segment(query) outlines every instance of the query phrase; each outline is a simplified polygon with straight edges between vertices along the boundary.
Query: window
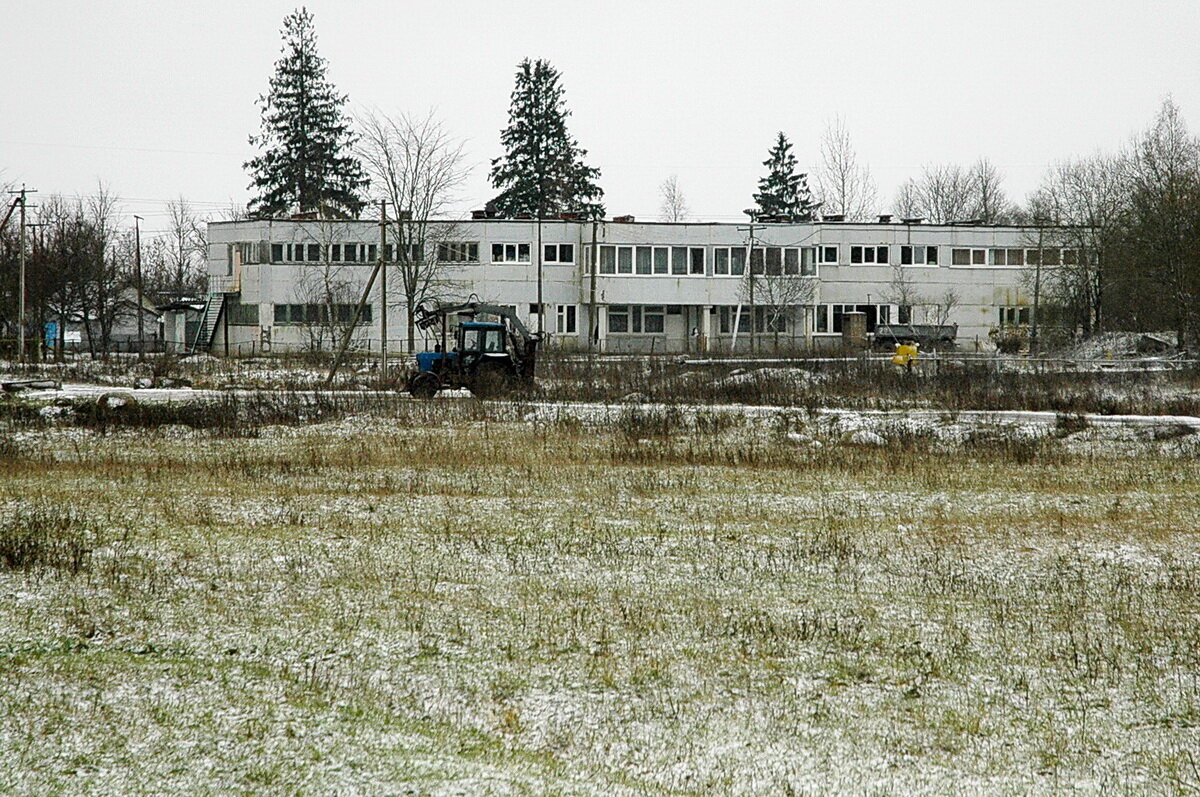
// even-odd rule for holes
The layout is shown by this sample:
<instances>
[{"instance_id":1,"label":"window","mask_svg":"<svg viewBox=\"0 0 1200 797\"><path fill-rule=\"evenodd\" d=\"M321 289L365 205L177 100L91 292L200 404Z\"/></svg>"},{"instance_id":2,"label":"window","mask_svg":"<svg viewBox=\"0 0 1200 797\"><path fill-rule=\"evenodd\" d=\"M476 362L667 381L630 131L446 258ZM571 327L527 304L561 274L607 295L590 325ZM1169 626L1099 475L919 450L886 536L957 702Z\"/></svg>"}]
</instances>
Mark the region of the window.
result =
<instances>
[{"instance_id":1,"label":"window","mask_svg":"<svg viewBox=\"0 0 1200 797\"><path fill-rule=\"evenodd\" d=\"M782 274L782 250L778 247L764 247L765 271L766 275L777 276Z\"/></svg>"},{"instance_id":2,"label":"window","mask_svg":"<svg viewBox=\"0 0 1200 797\"><path fill-rule=\"evenodd\" d=\"M693 275L698 275L703 276L705 273L705 250L701 247L693 247L689 249L690 266L689 273Z\"/></svg>"},{"instance_id":3,"label":"window","mask_svg":"<svg viewBox=\"0 0 1200 797\"><path fill-rule=\"evenodd\" d=\"M713 271L714 275L723 276L729 275L740 276L745 273L746 249L742 247L714 247Z\"/></svg>"},{"instance_id":4,"label":"window","mask_svg":"<svg viewBox=\"0 0 1200 797\"><path fill-rule=\"evenodd\" d=\"M756 333L786 333L787 310L783 308L758 306L754 308L754 328Z\"/></svg>"},{"instance_id":5,"label":"window","mask_svg":"<svg viewBox=\"0 0 1200 797\"><path fill-rule=\"evenodd\" d=\"M609 306L607 315L608 319L608 331L611 333L625 333L629 331L629 306Z\"/></svg>"},{"instance_id":6,"label":"window","mask_svg":"<svg viewBox=\"0 0 1200 797\"><path fill-rule=\"evenodd\" d=\"M574 244L548 244L543 246L543 262L549 264L574 264Z\"/></svg>"},{"instance_id":7,"label":"window","mask_svg":"<svg viewBox=\"0 0 1200 797\"><path fill-rule=\"evenodd\" d=\"M1003 249L990 249L988 253L988 259L989 265L996 266L1007 266L1007 250Z\"/></svg>"},{"instance_id":8,"label":"window","mask_svg":"<svg viewBox=\"0 0 1200 797\"><path fill-rule=\"evenodd\" d=\"M599 254L600 265L599 272L602 274L615 274L616 256L615 247L611 246L601 246Z\"/></svg>"},{"instance_id":9,"label":"window","mask_svg":"<svg viewBox=\"0 0 1200 797\"><path fill-rule=\"evenodd\" d=\"M227 305L227 312L230 326L257 326L259 323L259 306L256 304L244 304L238 301L230 301Z\"/></svg>"},{"instance_id":10,"label":"window","mask_svg":"<svg viewBox=\"0 0 1200 797\"><path fill-rule=\"evenodd\" d=\"M982 266L987 264L988 249L981 249L954 248L952 251L952 266Z\"/></svg>"},{"instance_id":11,"label":"window","mask_svg":"<svg viewBox=\"0 0 1200 797\"><path fill-rule=\"evenodd\" d=\"M665 275L669 273L684 275L688 274L690 269L699 268L698 273L702 275L704 266L704 249L700 247L692 248L689 253L689 247L601 245L600 250L600 274L612 274Z\"/></svg>"},{"instance_id":12,"label":"window","mask_svg":"<svg viewBox=\"0 0 1200 797\"><path fill-rule=\"evenodd\" d=\"M438 258L439 262L456 263L479 262L479 242L443 242L438 244Z\"/></svg>"},{"instance_id":13,"label":"window","mask_svg":"<svg viewBox=\"0 0 1200 797\"><path fill-rule=\"evenodd\" d=\"M271 244L271 263L279 263L284 261L284 244Z\"/></svg>"},{"instance_id":14,"label":"window","mask_svg":"<svg viewBox=\"0 0 1200 797\"><path fill-rule=\"evenodd\" d=\"M1012 266L1021 266L1025 264L1024 249L1009 249L1007 252L1007 265Z\"/></svg>"},{"instance_id":15,"label":"window","mask_svg":"<svg viewBox=\"0 0 1200 797\"><path fill-rule=\"evenodd\" d=\"M1030 322L1030 308L1026 306L999 307L999 324L1002 327L1021 326L1027 326Z\"/></svg>"},{"instance_id":16,"label":"window","mask_svg":"<svg viewBox=\"0 0 1200 797\"><path fill-rule=\"evenodd\" d=\"M843 330L843 317L846 313L858 312L866 315L867 332L874 332L878 323L890 323L892 305L863 304L859 305L841 304L832 305L818 305L813 320L813 330L817 333L831 333L840 334Z\"/></svg>"},{"instance_id":17,"label":"window","mask_svg":"<svg viewBox=\"0 0 1200 797\"><path fill-rule=\"evenodd\" d=\"M721 306L717 308L718 322L718 329L720 334L733 334L736 326L738 332L744 332L745 318L739 315L737 306Z\"/></svg>"},{"instance_id":18,"label":"window","mask_svg":"<svg viewBox=\"0 0 1200 797\"><path fill-rule=\"evenodd\" d=\"M492 263L529 263L531 256L531 245L527 243L493 243L492 248Z\"/></svg>"},{"instance_id":19,"label":"window","mask_svg":"<svg viewBox=\"0 0 1200 797\"><path fill-rule=\"evenodd\" d=\"M687 247L671 247L671 273L675 275L686 275L688 272L688 251Z\"/></svg>"},{"instance_id":20,"label":"window","mask_svg":"<svg viewBox=\"0 0 1200 797\"><path fill-rule=\"evenodd\" d=\"M348 324L353 317L357 304L276 304L273 308L274 323L278 325L313 324L336 323ZM368 304L363 306L359 320L360 324L370 323L372 319L372 306ZM241 305L253 308L254 322L257 323L257 305Z\"/></svg>"},{"instance_id":21,"label":"window","mask_svg":"<svg viewBox=\"0 0 1200 797\"><path fill-rule=\"evenodd\" d=\"M902 245L900 248L900 261L901 265L937 265L937 247L931 247L916 245Z\"/></svg>"},{"instance_id":22,"label":"window","mask_svg":"<svg viewBox=\"0 0 1200 797\"><path fill-rule=\"evenodd\" d=\"M666 247L654 247L654 274L667 274L669 261L669 249Z\"/></svg>"},{"instance_id":23,"label":"window","mask_svg":"<svg viewBox=\"0 0 1200 797\"><path fill-rule=\"evenodd\" d=\"M851 246L850 249L851 254L850 261L853 264L887 264L889 258L887 246Z\"/></svg>"},{"instance_id":24,"label":"window","mask_svg":"<svg viewBox=\"0 0 1200 797\"><path fill-rule=\"evenodd\" d=\"M649 246L636 246L635 270L637 274L646 275L652 274L653 248Z\"/></svg>"},{"instance_id":25,"label":"window","mask_svg":"<svg viewBox=\"0 0 1200 797\"><path fill-rule=\"evenodd\" d=\"M633 248L628 246L617 247L617 272L620 274L629 274L633 273Z\"/></svg>"},{"instance_id":26,"label":"window","mask_svg":"<svg viewBox=\"0 0 1200 797\"><path fill-rule=\"evenodd\" d=\"M1043 265L1048 266L1059 266L1061 263L1061 251L1056 248L1048 248L1043 250Z\"/></svg>"},{"instance_id":27,"label":"window","mask_svg":"<svg viewBox=\"0 0 1200 797\"><path fill-rule=\"evenodd\" d=\"M559 334L573 334L577 333L577 309L575 305L557 305L556 332Z\"/></svg>"},{"instance_id":28,"label":"window","mask_svg":"<svg viewBox=\"0 0 1200 797\"><path fill-rule=\"evenodd\" d=\"M835 245L824 245L817 247L818 257L819 264L837 264L838 260L838 247Z\"/></svg>"},{"instance_id":29,"label":"window","mask_svg":"<svg viewBox=\"0 0 1200 797\"><path fill-rule=\"evenodd\" d=\"M665 306L646 306L642 308L642 320L643 332L648 333L663 333L665 330ZM635 316L635 332L637 325ZM634 308L635 312L639 308Z\"/></svg>"},{"instance_id":30,"label":"window","mask_svg":"<svg viewBox=\"0 0 1200 797\"><path fill-rule=\"evenodd\" d=\"M613 305L608 308L608 332L613 333L631 333L662 334L665 330L666 306L635 306Z\"/></svg>"}]
</instances>

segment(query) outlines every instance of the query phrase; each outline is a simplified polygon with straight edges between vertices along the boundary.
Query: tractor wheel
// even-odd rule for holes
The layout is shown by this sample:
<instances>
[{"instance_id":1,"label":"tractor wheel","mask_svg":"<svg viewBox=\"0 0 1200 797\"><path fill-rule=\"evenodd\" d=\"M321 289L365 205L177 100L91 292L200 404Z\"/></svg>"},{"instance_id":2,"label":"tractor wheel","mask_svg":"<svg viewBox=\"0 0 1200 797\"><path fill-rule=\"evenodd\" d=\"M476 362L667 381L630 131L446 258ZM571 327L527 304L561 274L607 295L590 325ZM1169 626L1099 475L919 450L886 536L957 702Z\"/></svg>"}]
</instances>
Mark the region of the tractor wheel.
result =
<instances>
[{"instance_id":1,"label":"tractor wheel","mask_svg":"<svg viewBox=\"0 0 1200 797\"><path fill-rule=\"evenodd\" d=\"M415 375L409 382L409 392L415 398L423 400L428 400L433 398L441 387L440 380L434 374L427 372L422 372Z\"/></svg>"}]
</instances>

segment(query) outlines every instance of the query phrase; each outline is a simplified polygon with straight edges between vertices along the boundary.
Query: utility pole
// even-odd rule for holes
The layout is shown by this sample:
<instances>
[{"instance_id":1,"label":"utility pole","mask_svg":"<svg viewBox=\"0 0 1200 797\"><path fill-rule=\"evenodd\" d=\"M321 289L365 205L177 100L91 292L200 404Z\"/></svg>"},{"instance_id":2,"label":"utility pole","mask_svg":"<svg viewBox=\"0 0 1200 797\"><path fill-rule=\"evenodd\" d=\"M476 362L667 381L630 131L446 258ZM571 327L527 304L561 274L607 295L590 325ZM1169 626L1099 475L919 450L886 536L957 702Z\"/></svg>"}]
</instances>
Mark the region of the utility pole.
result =
<instances>
[{"instance_id":1,"label":"utility pole","mask_svg":"<svg viewBox=\"0 0 1200 797\"><path fill-rule=\"evenodd\" d=\"M380 256L379 265L380 273L381 317L381 372L380 376L382 383L386 384L388 376L388 317L386 267L387 225L387 200L383 198L380 202Z\"/></svg>"},{"instance_id":2,"label":"utility pole","mask_svg":"<svg viewBox=\"0 0 1200 797\"><path fill-rule=\"evenodd\" d=\"M751 352L757 354L756 325L756 312L754 291L755 283L753 268L753 255L755 240L755 215L758 211L753 208L742 211L750 216L751 222L747 228L738 228L748 230L748 240L746 262L746 276L748 283L748 298L750 310L750 332L749 332Z\"/></svg>"},{"instance_id":3,"label":"utility pole","mask_svg":"<svg viewBox=\"0 0 1200 797\"><path fill-rule=\"evenodd\" d=\"M137 325L139 349L138 354L139 363L144 361L145 352L143 299L144 295L140 240L140 222L143 218L135 214L133 217L135 221L135 254L137 313Z\"/></svg>"},{"instance_id":4,"label":"utility pole","mask_svg":"<svg viewBox=\"0 0 1200 797\"><path fill-rule=\"evenodd\" d=\"M595 353L599 335L599 322L596 301L598 258L598 237L597 233L598 221L594 216L592 222L592 231L590 261L591 265L589 279L589 311L588 350L589 354Z\"/></svg>"},{"instance_id":5,"label":"utility pole","mask_svg":"<svg viewBox=\"0 0 1200 797\"><path fill-rule=\"evenodd\" d=\"M1041 276L1042 262L1044 258L1044 226L1046 222L1045 218L1037 217L1035 221L1038 225L1038 257L1035 266L1034 291L1030 335L1030 356L1036 356L1039 349L1039 313Z\"/></svg>"},{"instance_id":6,"label":"utility pole","mask_svg":"<svg viewBox=\"0 0 1200 797\"><path fill-rule=\"evenodd\" d=\"M26 261L25 244L27 193L36 192L36 189L27 189L23 183L21 191L10 191L11 194L19 194L20 212L19 269L18 349L18 361L23 364L26 360L25 354L26 320Z\"/></svg>"},{"instance_id":7,"label":"utility pole","mask_svg":"<svg viewBox=\"0 0 1200 797\"><path fill-rule=\"evenodd\" d=\"M543 278L542 226L542 210L539 203L537 222L536 243L537 271L537 297L538 319L538 332L540 336L544 331Z\"/></svg>"}]
</instances>

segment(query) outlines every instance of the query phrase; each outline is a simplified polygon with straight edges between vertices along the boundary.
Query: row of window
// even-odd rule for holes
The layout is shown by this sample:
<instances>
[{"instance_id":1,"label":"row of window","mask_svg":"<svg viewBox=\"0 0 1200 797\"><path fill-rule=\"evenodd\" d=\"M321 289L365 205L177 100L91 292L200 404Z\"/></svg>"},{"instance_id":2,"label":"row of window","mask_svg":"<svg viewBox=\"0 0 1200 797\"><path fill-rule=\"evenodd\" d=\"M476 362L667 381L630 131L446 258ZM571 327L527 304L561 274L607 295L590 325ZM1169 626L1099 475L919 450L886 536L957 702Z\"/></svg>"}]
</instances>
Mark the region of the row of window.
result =
<instances>
[{"instance_id":1,"label":"row of window","mask_svg":"<svg viewBox=\"0 0 1200 797\"><path fill-rule=\"evenodd\" d=\"M601 245L599 249L599 275L623 274L644 275L704 276L707 272L706 247L633 245ZM816 276L815 258L817 254L812 247L768 247L713 247L712 274L718 276L740 276L746 274L748 254L751 273L759 276L796 275Z\"/></svg>"},{"instance_id":2,"label":"row of window","mask_svg":"<svg viewBox=\"0 0 1200 797\"><path fill-rule=\"evenodd\" d=\"M751 274L816 276L818 266L839 264L839 247L833 244L812 247L742 246L713 246L711 275L720 276L744 276L749 255ZM707 273L705 246L601 245L599 249L599 274L702 276ZM1044 266L1076 265L1079 261L1079 250L1054 248L964 248L951 249L951 266ZM318 244L314 243L279 244L271 244L271 263L295 262L374 263L379 255L377 243ZM449 263L479 263L479 242L445 242L437 244L438 261ZM502 264L530 264L532 245L528 243L492 243L491 262ZM899 247L899 265L939 266L939 246L903 245ZM849 264L890 264L891 247L884 245L850 245ZM576 263L574 244L546 244L543 248L543 264L568 265ZM384 261L393 262L403 253L409 261L419 261L423 255L421 244L410 244L404 252L388 243L383 249ZM585 260L590 267L590 249Z\"/></svg>"},{"instance_id":3,"label":"row of window","mask_svg":"<svg viewBox=\"0 0 1200 797\"><path fill-rule=\"evenodd\" d=\"M798 309L784 309L767 306L726 306L715 307L718 334L750 333L752 327L755 333L787 333L791 325L802 320ZM867 332L874 332L878 324L891 324L893 306L886 304L820 304L811 310L812 328L815 333L842 333L844 315L852 312L863 313L866 317ZM665 330L665 317L678 307L657 305L613 305L608 307L608 333L623 333L662 334Z\"/></svg>"},{"instance_id":4,"label":"row of window","mask_svg":"<svg viewBox=\"0 0 1200 797\"><path fill-rule=\"evenodd\" d=\"M988 249L978 248L956 248L952 250L952 264L956 266L980 265L1001 266L1042 266L1077 265L1080 261L1079 249L1042 248L992 248Z\"/></svg>"},{"instance_id":5,"label":"row of window","mask_svg":"<svg viewBox=\"0 0 1200 797\"><path fill-rule=\"evenodd\" d=\"M717 310L718 330L720 334L749 333L751 325L751 315L753 315L753 327L755 333L783 333L787 331L788 312L781 312L779 308L760 306L753 307L753 314L750 307L720 306Z\"/></svg>"},{"instance_id":6,"label":"row of window","mask_svg":"<svg viewBox=\"0 0 1200 797\"><path fill-rule=\"evenodd\" d=\"M310 303L306 304L275 304L273 316L275 325L316 325L334 323L349 324L354 316L356 304L341 304ZM359 323L363 324L372 322L372 305L365 304L359 318Z\"/></svg>"},{"instance_id":7,"label":"row of window","mask_svg":"<svg viewBox=\"0 0 1200 797\"><path fill-rule=\"evenodd\" d=\"M791 323L800 317L795 313L768 306L742 307L728 305L715 307L718 334L749 333L752 319L755 333L786 333ZM667 316L681 313L681 307L674 305L610 305L608 309L607 332L622 334L664 334ZM854 312L866 314L867 332L873 332L878 324L892 323L893 306L888 304L821 304L810 310L813 333L841 334L844 314ZM355 304L310 304L274 304L274 323L278 325L325 324L330 322L348 324L353 316ZM576 305L556 305L555 330L557 334L578 334L578 310ZM228 308L230 325L257 325L259 321L258 306L253 304L229 303ZM1030 307L1000 307L1000 326L1028 325ZM371 323L372 306L364 305L360 323ZM898 323L908 323L908 308L900 307ZM530 304L530 316L536 316L537 304Z\"/></svg>"},{"instance_id":8,"label":"row of window","mask_svg":"<svg viewBox=\"0 0 1200 797\"><path fill-rule=\"evenodd\" d=\"M338 244L298 243L296 244L271 244L271 263L304 262L363 263L372 263L377 260L379 251L378 243L344 243ZM383 249L385 261L395 262L400 255L407 252L407 261L419 261L422 256L422 248L420 244L411 244L404 247L398 247L392 244L386 244Z\"/></svg>"}]
</instances>

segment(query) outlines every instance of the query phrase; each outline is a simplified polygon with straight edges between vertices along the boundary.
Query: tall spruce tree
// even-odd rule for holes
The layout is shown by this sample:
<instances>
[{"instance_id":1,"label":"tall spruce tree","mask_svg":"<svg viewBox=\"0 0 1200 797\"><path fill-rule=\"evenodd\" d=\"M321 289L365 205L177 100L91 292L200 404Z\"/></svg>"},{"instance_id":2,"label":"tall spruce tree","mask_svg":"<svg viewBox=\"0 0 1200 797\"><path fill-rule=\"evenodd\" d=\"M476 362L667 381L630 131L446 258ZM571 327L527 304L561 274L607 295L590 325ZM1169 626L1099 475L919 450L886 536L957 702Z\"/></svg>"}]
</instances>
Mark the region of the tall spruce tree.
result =
<instances>
[{"instance_id":1,"label":"tall spruce tree","mask_svg":"<svg viewBox=\"0 0 1200 797\"><path fill-rule=\"evenodd\" d=\"M795 172L797 161L791 150L792 146L783 132L779 132L777 140L763 165L769 167L767 176L759 180L759 192L753 195L760 215L782 215L791 217L795 221L812 221L817 207L813 202L807 183L807 174Z\"/></svg>"},{"instance_id":2,"label":"tall spruce tree","mask_svg":"<svg viewBox=\"0 0 1200 797\"><path fill-rule=\"evenodd\" d=\"M488 205L500 215L510 217L526 214L540 219L566 212L580 213L591 219L604 216L603 191L594 181L601 175L599 169L587 166L582 162L587 153L567 131L566 121L571 112L566 108L563 89L559 82L560 74L548 61L524 59L519 65L511 101L508 126L501 132L501 142L507 153L493 161L490 176L493 186L501 192Z\"/></svg>"},{"instance_id":3,"label":"tall spruce tree","mask_svg":"<svg viewBox=\"0 0 1200 797\"><path fill-rule=\"evenodd\" d=\"M312 15L303 6L284 19L282 56L276 63L268 94L259 98L262 126L260 134L249 139L262 153L243 165L252 175L251 189L258 192L248 207L252 215L262 217L298 212L315 212L324 217L357 217L364 204L360 193L369 185L361 164L351 153L356 138L343 108L348 96L339 94L326 77L327 61L318 55Z\"/></svg>"}]
</instances>

